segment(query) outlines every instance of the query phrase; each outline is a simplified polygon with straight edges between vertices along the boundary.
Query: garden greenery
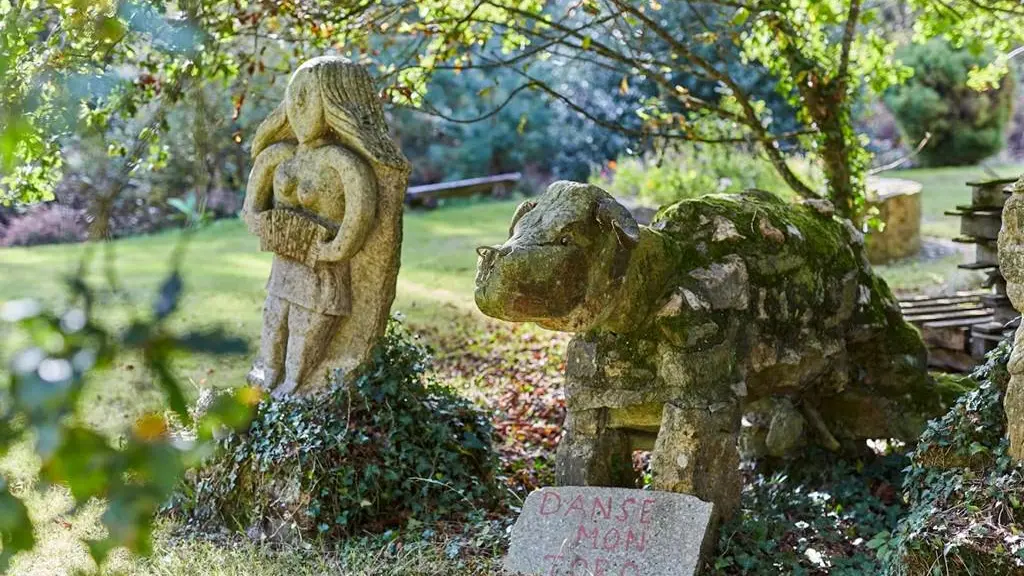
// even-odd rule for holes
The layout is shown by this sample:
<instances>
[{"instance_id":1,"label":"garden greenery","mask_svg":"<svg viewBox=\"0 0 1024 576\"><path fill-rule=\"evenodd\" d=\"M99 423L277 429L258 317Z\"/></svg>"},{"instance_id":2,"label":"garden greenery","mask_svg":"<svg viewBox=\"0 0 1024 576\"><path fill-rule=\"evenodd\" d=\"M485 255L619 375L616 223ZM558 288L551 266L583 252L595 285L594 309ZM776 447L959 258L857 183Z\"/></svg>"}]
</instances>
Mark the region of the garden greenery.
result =
<instances>
[{"instance_id":1,"label":"garden greenery","mask_svg":"<svg viewBox=\"0 0 1024 576\"><path fill-rule=\"evenodd\" d=\"M62 145L70 134L101 132L114 123L139 116L145 119L131 135L109 143L109 152L123 160L111 190L98 194L115 197L142 167L163 165L171 152L158 138L170 128L167 108L209 83L231 88L235 117L257 96L255 76L267 72L286 75L296 60L330 51L377 63L385 98L430 109L425 96L432 76L461 73L471 68L511 70L496 93L507 95L495 108L523 92L538 93L559 102L594 125L626 135L640 151L670 140L757 145L790 188L803 197L821 194L786 164L786 152L791 149L819 158L826 177L827 192L841 214L858 217L865 209L863 177L871 159L853 125L853 104L866 92L880 93L906 79L910 70L895 57L897 42L908 30L894 28L885 5L858 0L701 0L683 3L631 0L563 2L555 0L379 0L360 2L196 0L171 4L153 0L33 0L22 2L0 1L0 200L26 203L51 197L64 160ZM989 47L998 53L992 65L970 71L974 87L997 81L1007 71L1008 53L1024 40L1019 21L1024 12L1018 0L908 0L915 43L941 36L976 53ZM623 110L586 94L609 86L591 84L586 74L537 75L537 65L581 66L585 63L617 81L617 94L639 97L635 122L621 122ZM794 130L777 130L775 112L797 116ZM786 106L768 103L761 91L772 84ZM749 82L752 67L764 81Z\"/></svg>"},{"instance_id":2,"label":"garden greenery","mask_svg":"<svg viewBox=\"0 0 1024 576\"><path fill-rule=\"evenodd\" d=\"M1024 575L1024 468L1009 456L1006 434L1006 415L1001 402L1010 376L1006 367L1011 347L1007 340L989 355L986 362L971 375L979 387L960 398L946 415L929 423L912 455L903 485L908 509L893 532L882 534L876 541L879 545L879 555L886 563L886 576L987 574Z\"/></svg>"},{"instance_id":3,"label":"garden greenery","mask_svg":"<svg viewBox=\"0 0 1024 576\"><path fill-rule=\"evenodd\" d=\"M680 143L661 154L650 154L639 157L622 156L611 166L603 169L591 180L617 196L634 197L645 204L658 207L681 200L713 193L736 193L753 188L775 192L785 197L793 197L778 173L767 159L738 147L700 145L691 143ZM801 159L789 159L790 166L808 182L821 181L820 170L808 161Z\"/></svg>"},{"instance_id":4,"label":"garden greenery","mask_svg":"<svg viewBox=\"0 0 1024 576\"><path fill-rule=\"evenodd\" d=\"M892 88L884 100L895 116L908 142L912 145L928 137L927 143L918 156L922 163L933 166L972 165L999 152L1005 144L1006 130L1013 110L1015 77L1011 73L992 86L977 90L969 86L969 75L972 70L986 66L993 60L989 54L976 55L965 49L955 49L942 39L934 39L925 44L909 46L899 54L903 62L914 70L914 75L903 85Z\"/></svg>"},{"instance_id":5,"label":"garden greenery","mask_svg":"<svg viewBox=\"0 0 1024 576\"><path fill-rule=\"evenodd\" d=\"M882 566L870 543L880 534L890 534L905 509L897 491L907 457L897 454L880 455L853 462L817 448L811 450L800 459L766 470L761 465L744 488L741 512L724 524L720 530L716 556L709 563L708 573L717 576L760 576L772 574L802 575L825 574L832 576L875 576L880 574Z\"/></svg>"},{"instance_id":6,"label":"garden greenery","mask_svg":"<svg viewBox=\"0 0 1024 576\"><path fill-rule=\"evenodd\" d=\"M247 431L226 436L220 443L222 449L184 483L173 509L197 529L223 526L268 538L303 537L335 538L419 522L449 520L479 509L487 509L497 495L497 457L492 447L492 427L483 413L452 390L425 377L429 359L427 350L394 319L372 358L349 386L335 386L317 396L270 398L261 403Z\"/></svg>"}]
</instances>

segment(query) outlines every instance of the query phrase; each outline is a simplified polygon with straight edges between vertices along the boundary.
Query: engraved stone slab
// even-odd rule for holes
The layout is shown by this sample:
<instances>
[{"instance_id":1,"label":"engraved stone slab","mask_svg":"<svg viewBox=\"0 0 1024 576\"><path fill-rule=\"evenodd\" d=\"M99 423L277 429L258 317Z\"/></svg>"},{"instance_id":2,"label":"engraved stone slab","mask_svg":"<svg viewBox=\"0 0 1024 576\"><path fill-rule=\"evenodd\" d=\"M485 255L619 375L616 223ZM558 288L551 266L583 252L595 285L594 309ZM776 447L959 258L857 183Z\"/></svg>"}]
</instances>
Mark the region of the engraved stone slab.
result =
<instances>
[{"instance_id":1,"label":"engraved stone slab","mask_svg":"<svg viewBox=\"0 0 1024 576\"><path fill-rule=\"evenodd\" d=\"M702 549L714 536L708 533L712 522L713 505L686 494L604 487L545 487L530 494L513 529L510 549L505 561L505 569L514 574L554 576L693 576L699 573Z\"/></svg>"}]
</instances>

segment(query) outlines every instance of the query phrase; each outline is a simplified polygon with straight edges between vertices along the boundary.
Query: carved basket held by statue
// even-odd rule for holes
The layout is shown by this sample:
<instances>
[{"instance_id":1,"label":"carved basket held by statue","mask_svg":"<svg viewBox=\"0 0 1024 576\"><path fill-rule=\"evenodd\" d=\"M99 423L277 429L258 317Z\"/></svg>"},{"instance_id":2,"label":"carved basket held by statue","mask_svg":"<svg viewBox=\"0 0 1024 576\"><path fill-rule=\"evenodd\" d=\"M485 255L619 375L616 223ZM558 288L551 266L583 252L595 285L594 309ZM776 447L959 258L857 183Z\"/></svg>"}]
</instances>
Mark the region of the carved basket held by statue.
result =
<instances>
[{"instance_id":1,"label":"carved basket held by statue","mask_svg":"<svg viewBox=\"0 0 1024 576\"><path fill-rule=\"evenodd\" d=\"M283 208L277 208L259 213L261 250L275 253L279 255L302 263L311 268L316 264L316 245L320 242L328 242L338 233L338 226L324 222L298 210Z\"/></svg>"}]
</instances>

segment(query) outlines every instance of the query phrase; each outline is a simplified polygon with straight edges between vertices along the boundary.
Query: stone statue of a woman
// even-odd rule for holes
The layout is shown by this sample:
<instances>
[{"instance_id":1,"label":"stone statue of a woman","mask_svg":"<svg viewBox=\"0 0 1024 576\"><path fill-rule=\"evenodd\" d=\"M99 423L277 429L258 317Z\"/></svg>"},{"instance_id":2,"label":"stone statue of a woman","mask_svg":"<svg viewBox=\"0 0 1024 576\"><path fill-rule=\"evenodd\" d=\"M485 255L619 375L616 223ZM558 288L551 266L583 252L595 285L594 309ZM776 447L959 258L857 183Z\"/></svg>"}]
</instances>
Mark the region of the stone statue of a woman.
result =
<instances>
[{"instance_id":1,"label":"stone statue of a woman","mask_svg":"<svg viewBox=\"0 0 1024 576\"><path fill-rule=\"evenodd\" d=\"M366 358L385 329L394 295L399 262L402 206L409 170L407 161L388 136L380 101L367 70L340 57L320 57L305 62L291 76L283 102L259 126L252 142L252 166L242 215L250 230L261 239L261 249L274 252L264 312L260 351L249 380L276 394L313 392L326 384L333 373L348 374Z\"/></svg>"}]
</instances>

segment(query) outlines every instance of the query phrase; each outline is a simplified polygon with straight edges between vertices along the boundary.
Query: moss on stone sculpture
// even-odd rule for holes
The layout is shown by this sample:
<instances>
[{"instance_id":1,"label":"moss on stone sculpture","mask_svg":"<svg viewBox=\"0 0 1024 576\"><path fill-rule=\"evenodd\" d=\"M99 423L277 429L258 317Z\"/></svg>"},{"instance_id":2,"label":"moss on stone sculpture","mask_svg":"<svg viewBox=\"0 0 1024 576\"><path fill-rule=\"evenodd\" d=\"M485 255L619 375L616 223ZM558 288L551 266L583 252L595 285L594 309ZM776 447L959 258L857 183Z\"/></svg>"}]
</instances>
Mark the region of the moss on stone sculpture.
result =
<instances>
[{"instance_id":1,"label":"moss on stone sculpture","mask_svg":"<svg viewBox=\"0 0 1024 576\"><path fill-rule=\"evenodd\" d=\"M784 455L809 442L858 452L869 437L914 439L927 419L941 413L948 399L927 375L925 347L917 330L903 320L897 302L883 280L873 274L865 256L863 237L848 221L836 217L827 201L791 205L766 192L752 191L739 195L710 195L662 208L649 227L640 227L607 193L593 186L561 182L516 211L509 240L500 246L481 247L476 296L479 307L487 315L577 333L569 346L566 379L568 433L560 448L557 477L562 484L629 485L629 470L619 464L634 449L653 449L652 469L655 488L688 492L716 502L725 514L735 505L739 492L737 437L743 419L747 446L758 454Z\"/></svg>"}]
</instances>

